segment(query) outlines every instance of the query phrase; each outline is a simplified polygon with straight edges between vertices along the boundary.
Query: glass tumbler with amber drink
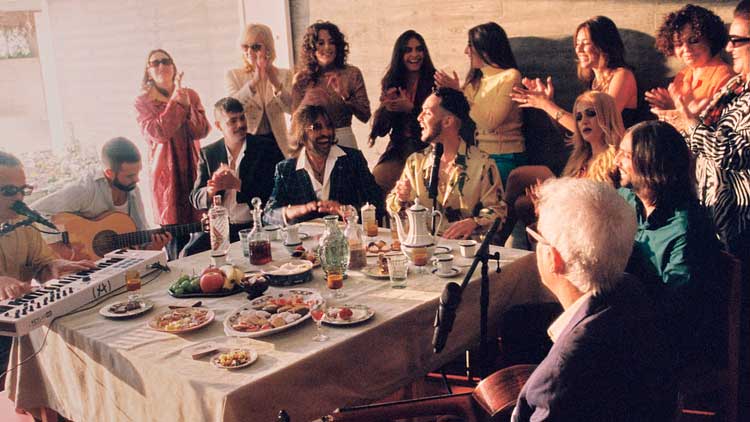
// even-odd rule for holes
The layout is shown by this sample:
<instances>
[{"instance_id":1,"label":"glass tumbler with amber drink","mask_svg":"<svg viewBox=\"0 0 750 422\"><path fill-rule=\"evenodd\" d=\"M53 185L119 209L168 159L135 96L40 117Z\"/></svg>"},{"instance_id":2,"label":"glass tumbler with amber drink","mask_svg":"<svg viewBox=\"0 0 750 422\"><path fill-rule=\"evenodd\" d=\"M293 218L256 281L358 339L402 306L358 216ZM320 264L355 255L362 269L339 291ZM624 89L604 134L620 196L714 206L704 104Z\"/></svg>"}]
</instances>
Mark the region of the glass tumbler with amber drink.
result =
<instances>
[{"instance_id":1,"label":"glass tumbler with amber drink","mask_svg":"<svg viewBox=\"0 0 750 422\"><path fill-rule=\"evenodd\" d=\"M134 270L126 271L126 290L131 293L128 296L128 302L133 303L140 301L140 291L142 284L139 272Z\"/></svg>"}]
</instances>

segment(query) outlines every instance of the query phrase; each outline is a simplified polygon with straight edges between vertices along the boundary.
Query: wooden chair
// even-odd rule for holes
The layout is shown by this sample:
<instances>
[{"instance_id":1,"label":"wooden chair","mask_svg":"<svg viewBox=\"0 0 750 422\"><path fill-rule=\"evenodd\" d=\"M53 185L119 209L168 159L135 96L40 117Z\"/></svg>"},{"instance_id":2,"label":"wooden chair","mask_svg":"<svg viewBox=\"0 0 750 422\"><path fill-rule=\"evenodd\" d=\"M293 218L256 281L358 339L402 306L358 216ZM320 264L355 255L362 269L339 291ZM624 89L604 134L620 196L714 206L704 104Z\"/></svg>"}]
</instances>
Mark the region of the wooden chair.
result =
<instances>
[{"instance_id":1,"label":"wooden chair","mask_svg":"<svg viewBox=\"0 0 750 422\"><path fill-rule=\"evenodd\" d=\"M480 382L472 393L454 394L399 401L338 409L329 415L322 417L320 421L331 422L379 422L399 419L438 416L456 416L467 422L492 421L508 421L521 389L535 368L535 365L518 365L501 370L489 376ZM278 420L286 422L291 421L284 411Z\"/></svg>"},{"instance_id":2,"label":"wooden chair","mask_svg":"<svg viewBox=\"0 0 750 422\"><path fill-rule=\"evenodd\" d=\"M721 292L721 309L723 313L721 321L726 323L725 349L727 353L725 367L717 368L699 367L687 368L681 375L679 380L680 410L683 415L693 415L714 416L721 413L725 422L738 422L739 402L740 366L740 349L742 298L742 265L734 256L722 251L719 258L718 275L715 281ZM690 405L685 403L685 399L704 395L721 390L724 393L720 411L713 409L706 410L698 409L692 409Z\"/></svg>"}]
</instances>

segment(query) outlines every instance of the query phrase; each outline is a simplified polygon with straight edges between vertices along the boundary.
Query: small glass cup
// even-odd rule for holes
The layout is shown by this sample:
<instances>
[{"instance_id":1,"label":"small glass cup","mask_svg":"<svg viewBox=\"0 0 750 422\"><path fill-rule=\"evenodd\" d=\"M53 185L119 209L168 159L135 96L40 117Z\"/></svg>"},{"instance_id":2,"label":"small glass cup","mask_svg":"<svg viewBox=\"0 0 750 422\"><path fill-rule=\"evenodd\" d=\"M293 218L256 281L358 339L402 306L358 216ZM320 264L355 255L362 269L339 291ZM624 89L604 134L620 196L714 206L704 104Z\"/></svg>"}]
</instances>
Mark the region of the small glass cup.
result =
<instances>
[{"instance_id":1,"label":"small glass cup","mask_svg":"<svg viewBox=\"0 0 750 422\"><path fill-rule=\"evenodd\" d=\"M248 229L243 229L238 232L242 248L242 252L244 257L248 258L250 257L249 248L249 244L248 237L252 230L251 228L246 228Z\"/></svg>"},{"instance_id":2,"label":"small glass cup","mask_svg":"<svg viewBox=\"0 0 750 422\"><path fill-rule=\"evenodd\" d=\"M322 322L325 316L326 312L326 306L325 301L321 300L316 300L316 301L309 303L310 307L310 313L312 318L315 322L317 327L317 335L311 340L318 342L322 342L326 341L330 338L322 333Z\"/></svg>"},{"instance_id":3,"label":"small glass cup","mask_svg":"<svg viewBox=\"0 0 750 422\"><path fill-rule=\"evenodd\" d=\"M140 291L142 284L139 272L134 270L130 270L125 273L126 281L126 291L131 292L128 297L128 302L136 302L140 300Z\"/></svg>"},{"instance_id":4,"label":"small glass cup","mask_svg":"<svg viewBox=\"0 0 750 422\"><path fill-rule=\"evenodd\" d=\"M340 290L343 286L343 279L344 275L342 270L337 269L329 269L325 275L327 288L332 291L331 298L338 299L346 297Z\"/></svg>"},{"instance_id":5,"label":"small glass cup","mask_svg":"<svg viewBox=\"0 0 750 422\"><path fill-rule=\"evenodd\" d=\"M408 270L408 259L402 255L387 256L389 276L392 288L402 289L406 287L406 282Z\"/></svg>"}]
</instances>

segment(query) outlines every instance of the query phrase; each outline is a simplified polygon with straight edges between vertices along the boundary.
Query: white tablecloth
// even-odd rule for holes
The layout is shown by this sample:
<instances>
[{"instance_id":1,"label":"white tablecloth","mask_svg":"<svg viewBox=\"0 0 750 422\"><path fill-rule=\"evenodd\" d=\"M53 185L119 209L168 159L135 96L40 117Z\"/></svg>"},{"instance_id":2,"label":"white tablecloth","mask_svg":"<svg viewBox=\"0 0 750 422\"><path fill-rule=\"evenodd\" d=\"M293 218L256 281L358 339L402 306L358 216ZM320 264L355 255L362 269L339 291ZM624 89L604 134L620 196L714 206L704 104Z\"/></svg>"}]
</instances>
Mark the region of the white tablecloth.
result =
<instances>
[{"instance_id":1,"label":"white tablecloth","mask_svg":"<svg viewBox=\"0 0 750 422\"><path fill-rule=\"evenodd\" d=\"M155 303L154 310L138 318L126 320L107 320L97 313L101 306L123 299L123 295L110 298L92 309L59 319L50 329L43 327L15 342L11 359L11 367L41 348L40 353L9 374L6 386L12 399L22 408L46 406L77 422L138 421L274 421L279 409L286 409L294 421L311 420L340 406L360 404L378 399L447 362L478 341L479 323L479 267L466 291L446 348L441 354L434 354L431 347L432 325L439 295L447 281L427 273L420 275L410 273L407 289L391 289L388 281L371 279L351 271L342 291L348 296L339 302L366 304L376 311L374 318L363 324L342 328L326 326L325 330L331 339L324 343L312 342L316 326L310 321L277 334L249 341L260 353L259 360L247 368L231 371L214 368L207 359L193 360L181 353L186 348L207 340L232 341L224 336L222 322L231 311L247 302L244 293L223 298L203 299L203 306L216 311L216 320L203 329L181 335L156 332L146 327L146 322L169 305L190 302L169 297L166 288L183 272L199 271L210 263L206 253L169 263L172 271L143 286L143 296ZM538 281L532 256L525 251L494 248L501 251L503 271L497 275L491 266L490 334L495 332L498 316L512 304L538 301L549 297ZM328 296L321 271L316 269L312 281L298 286L317 289ZM277 259L289 257L279 242L273 242L273 256ZM233 244L229 258L236 262L242 261L239 244ZM323 230L321 226L305 225L302 231L313 235ZM439 244L452 246L454 255L460 258L454 241L441 240ZM311 248L317 241L314 236L304 244ZM467 267L463 267L462 274L452 280L460 283ZM382 232L381 237L387 240L390 234Z\"/></svg>"}]
</instances>

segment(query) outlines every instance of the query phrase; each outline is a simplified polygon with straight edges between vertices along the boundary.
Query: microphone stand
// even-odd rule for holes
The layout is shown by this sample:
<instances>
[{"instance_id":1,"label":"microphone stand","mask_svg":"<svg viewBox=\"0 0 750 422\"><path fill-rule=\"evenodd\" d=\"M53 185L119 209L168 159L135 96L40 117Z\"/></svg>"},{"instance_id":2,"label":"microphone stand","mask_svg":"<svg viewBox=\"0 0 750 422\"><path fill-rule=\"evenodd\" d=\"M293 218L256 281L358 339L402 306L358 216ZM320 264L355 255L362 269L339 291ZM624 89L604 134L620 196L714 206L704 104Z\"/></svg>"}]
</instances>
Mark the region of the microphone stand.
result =
<instances>
[{"instance_id":1,"label":"microphone stand","mask_svg":"<svg viewBox=\"0 0 750 422\"><path fill-rule=\"evenodd\" d=\"M476 254L474 259L461 285L462 294L471 279L477 266L481 263L480 305L480 330L479 359L479 376L482 378L486 376L489 368L489 364L488 359L490 354L488 334L489 289L489 283L488 268L490 259L497 261L497 274L501 271L499 264L500 260L500 253L496 252L492 254L489 253L489 245L494 233L497 231L501 223L501 219L497 218L490 229ZM470 362L467 366L467 376L469 380L473 379L471 366Z\"/></svg>"},{"instance_id":2,"label":"microphone stand","mask_svg":"<svg viewBox=\"0 0 750 422\"><path fill-rule=\"evenodd\" d=\"M33 225L34 220L30 218L11 224L9 223L0 225L0 236L5 235L11 232L20 227Z\"/></svg>"}]
</instances>

